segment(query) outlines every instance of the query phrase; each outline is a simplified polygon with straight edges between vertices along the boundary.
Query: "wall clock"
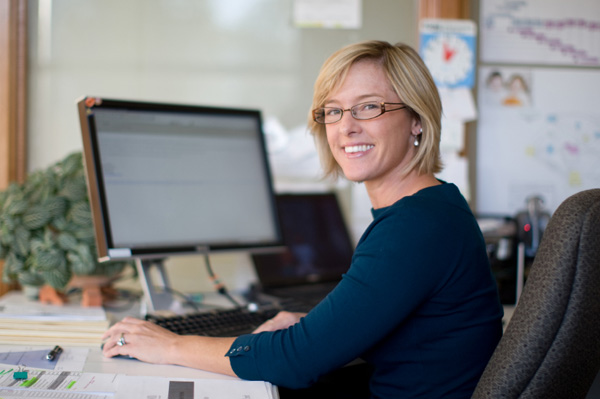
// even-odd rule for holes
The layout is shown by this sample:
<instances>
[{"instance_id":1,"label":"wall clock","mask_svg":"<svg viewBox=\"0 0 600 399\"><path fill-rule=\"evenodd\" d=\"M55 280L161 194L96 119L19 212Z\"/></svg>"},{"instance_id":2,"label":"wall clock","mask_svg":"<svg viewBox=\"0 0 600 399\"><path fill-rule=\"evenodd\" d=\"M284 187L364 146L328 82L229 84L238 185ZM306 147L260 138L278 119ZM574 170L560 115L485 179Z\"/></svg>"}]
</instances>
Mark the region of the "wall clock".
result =
<instances>
[{"instance_id":1,"label":"wall clock","mask_svg":"<svg viewBox=\"0 0 600 399\"><path fill-rule=\"evenodd\" d=\"M422 20L421 29L421 39L420 52L436 83L440 87L454 88L459 87L473 87L476 63L475 50L475 24L468 20L443 20L439 19L433 20Z\"/></svg>"}]
</instances>

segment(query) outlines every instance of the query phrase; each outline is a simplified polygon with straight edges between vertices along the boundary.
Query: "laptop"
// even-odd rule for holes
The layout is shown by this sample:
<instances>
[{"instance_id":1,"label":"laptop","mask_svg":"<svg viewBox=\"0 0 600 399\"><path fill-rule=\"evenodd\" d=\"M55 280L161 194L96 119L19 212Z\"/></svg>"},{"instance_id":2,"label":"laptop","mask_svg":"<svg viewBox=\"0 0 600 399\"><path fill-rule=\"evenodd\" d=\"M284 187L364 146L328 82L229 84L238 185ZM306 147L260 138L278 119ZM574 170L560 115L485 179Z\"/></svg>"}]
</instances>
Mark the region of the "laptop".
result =
<instances>
[{"instance_id":1,"label":"laptop","mask_svg":"<svg viewBox=\"0 0 600 399\"><path fill-rule=\"evenodd\" d=\"M276 195L276 203L280 220L285 248L281 251L274 253L256 253L251 256L259 281L255 290L261 294L281 299L292 300L298 308L289 310L307 311L325 297L341 279L342 274L348 270L355 246L352 241L335 193L292 193Z\"/></svg>"}]
</instances>

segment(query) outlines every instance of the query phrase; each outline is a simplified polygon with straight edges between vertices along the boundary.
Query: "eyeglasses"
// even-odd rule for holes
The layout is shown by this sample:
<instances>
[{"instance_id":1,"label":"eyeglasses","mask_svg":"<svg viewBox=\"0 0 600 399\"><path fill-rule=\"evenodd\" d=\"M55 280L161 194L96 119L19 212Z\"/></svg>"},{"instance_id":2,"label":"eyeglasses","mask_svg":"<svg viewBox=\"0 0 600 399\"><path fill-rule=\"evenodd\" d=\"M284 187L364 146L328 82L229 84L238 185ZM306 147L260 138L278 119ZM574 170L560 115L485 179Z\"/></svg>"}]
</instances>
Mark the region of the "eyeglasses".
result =
<instances>
[{"instance_id":1,"label":"eyeglasses","mask_svg":"<svg viewBox=\"0 0 600 399\"><path fill-rule=\"evenodd\" d=\"M341 120L345 111L350 111L352 117L358 120L367 120L375 118L387 112L389 112L403 109L408 107L402 103L370 102L366 102L355 105L348 109L344 109L333 107L325 107L314 109L312 112L314 121L321 124L329 124L337 122ZM392 109L386 109L386 106L392 106L395 105L401 105L401 107Z\"/></svg>"}]
</instances>

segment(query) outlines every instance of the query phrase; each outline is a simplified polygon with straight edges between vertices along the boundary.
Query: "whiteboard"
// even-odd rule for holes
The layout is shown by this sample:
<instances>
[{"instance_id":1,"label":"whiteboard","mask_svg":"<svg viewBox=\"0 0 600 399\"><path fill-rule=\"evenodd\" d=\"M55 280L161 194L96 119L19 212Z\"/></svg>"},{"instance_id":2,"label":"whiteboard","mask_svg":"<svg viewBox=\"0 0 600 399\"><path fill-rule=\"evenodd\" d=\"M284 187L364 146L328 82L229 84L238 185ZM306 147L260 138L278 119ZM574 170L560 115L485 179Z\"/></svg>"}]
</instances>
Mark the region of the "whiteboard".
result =
<instances>
[{"instance_id":1,"label":"whiteboard","mask_svg":"<svg viewBox=\"0 0 600 399\"><path fill-rule=\"evenodd\" d=\"M526 199L533 195L541 195L549 211L554 211L562 201L572 194L587 189L600 187L600 116L596 108L600 102L600 70L585 70L560 68L500 67L486 66L479 69L479 88L478 99L480 115L477 140L477 210L481 213L500 213L513 214L526 208ZM525 82L526 89L512 92L506 88L499 90L489 84L488 79L498 71L505 83L515 76L521 76Z\"/></svg>"}]
</instances>

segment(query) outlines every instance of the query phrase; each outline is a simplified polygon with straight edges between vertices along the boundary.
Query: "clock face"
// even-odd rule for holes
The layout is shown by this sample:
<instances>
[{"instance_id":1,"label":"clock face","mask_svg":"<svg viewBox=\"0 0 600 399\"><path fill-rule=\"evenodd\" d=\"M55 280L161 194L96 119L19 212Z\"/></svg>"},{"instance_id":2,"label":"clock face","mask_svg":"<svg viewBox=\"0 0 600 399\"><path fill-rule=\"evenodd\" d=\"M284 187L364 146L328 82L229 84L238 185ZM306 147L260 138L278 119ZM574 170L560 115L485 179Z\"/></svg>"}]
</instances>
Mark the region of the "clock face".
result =
<instances>
[{"instance_id":1,"label":"clock face","mask_svg":"<svg viewBox=\"0 0 600 399\"><path fill-rule=\"evenodd\" d=\"M423 42L421 50L423 59L430 71L435 81L438 86L454 87L461 86L472 86L474 82L474 70L475 66L474 45L468 40L460 35L441 34L437 35L430 35L422 38Z\"/></svg>"}]
</instances>

